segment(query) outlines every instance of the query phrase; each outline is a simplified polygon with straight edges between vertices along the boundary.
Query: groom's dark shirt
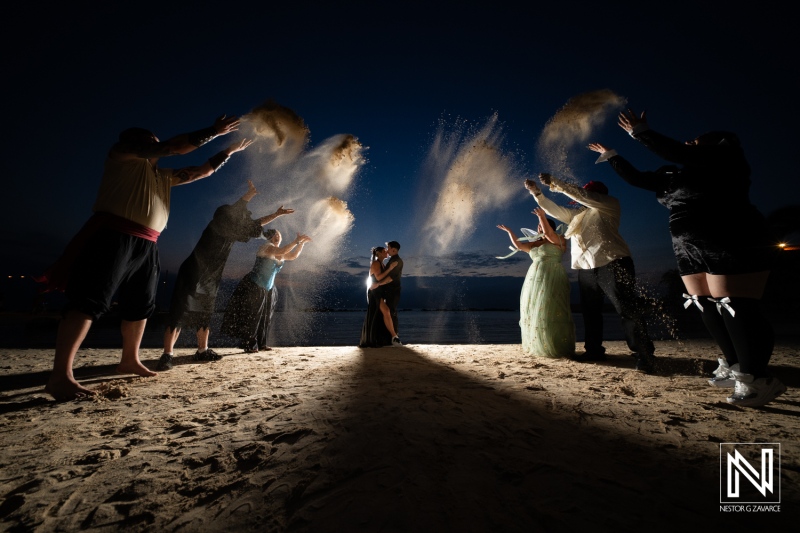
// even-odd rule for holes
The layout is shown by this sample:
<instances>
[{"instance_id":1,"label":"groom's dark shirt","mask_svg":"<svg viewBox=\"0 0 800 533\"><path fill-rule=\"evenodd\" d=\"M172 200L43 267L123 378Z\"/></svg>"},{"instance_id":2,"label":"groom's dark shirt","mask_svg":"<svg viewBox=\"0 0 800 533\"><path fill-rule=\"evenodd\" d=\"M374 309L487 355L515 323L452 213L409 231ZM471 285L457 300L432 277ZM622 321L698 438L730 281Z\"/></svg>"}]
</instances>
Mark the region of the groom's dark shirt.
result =
<instances>
[{"instance_id":1,"label":"groom's dark shirt","mask_svg":"<svg viewBox=\"0 0 800 533\"><path fill-rule=\"evenodd\" d=\"M398 255L394 255L396 256L391 256L389 260L386 265L388 267L391 263L396 262L397 264L389 273L389 277L393 280L385 286L390 287L400 287L401 285L400 279L402 274L403 266L403 261Z\"/></svg>"}]
</instances>

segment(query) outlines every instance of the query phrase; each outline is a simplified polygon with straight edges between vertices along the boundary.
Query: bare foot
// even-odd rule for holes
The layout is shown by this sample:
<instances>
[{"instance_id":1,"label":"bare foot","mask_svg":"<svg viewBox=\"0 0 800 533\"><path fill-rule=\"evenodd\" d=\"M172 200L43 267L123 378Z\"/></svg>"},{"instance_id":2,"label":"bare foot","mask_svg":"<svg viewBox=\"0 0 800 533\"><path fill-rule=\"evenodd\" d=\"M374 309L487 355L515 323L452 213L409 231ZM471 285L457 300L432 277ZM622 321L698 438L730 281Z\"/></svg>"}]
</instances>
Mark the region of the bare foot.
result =
<instances>
[{"instance_id":1,"label":"bare foot","mask_svg":"<svg viewBox=\"0 0 800 533\"><path fill-rule=\"evenodd\" d=\"M117 366L116 371L120 374L134 374L143 377L152 377L158 374L155 372L151 371L147 368L139 361L136 361L131 363L121 363Z\"/></svg>"},{"instance_id":2,"label":"bare foot","mask_svg":"<svg viewBox=\"0 0 800 533\"><path fill-rule=\"evenodd\" d=\"M95 392L82 386L72 378L55 378L51 376L45 388L45 392L53 397L56 401L69 401L95 395Z\"/></svg>"}]
</instances>

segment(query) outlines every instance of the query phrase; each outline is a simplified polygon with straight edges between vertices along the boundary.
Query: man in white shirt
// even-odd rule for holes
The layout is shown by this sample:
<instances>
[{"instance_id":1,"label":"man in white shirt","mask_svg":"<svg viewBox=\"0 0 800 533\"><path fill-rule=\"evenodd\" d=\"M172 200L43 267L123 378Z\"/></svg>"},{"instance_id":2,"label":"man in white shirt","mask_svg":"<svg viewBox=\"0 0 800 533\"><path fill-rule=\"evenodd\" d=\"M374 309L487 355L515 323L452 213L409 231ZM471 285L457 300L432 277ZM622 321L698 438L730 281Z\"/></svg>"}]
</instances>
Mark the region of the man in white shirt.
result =
<instances>
[{"instance_id":1,"label":"man in white shirt","mask_svg":"<svg viewBox=\"0 0 800 533\"><path fill-rule=\"evenodd\" d=\"M580 361L598 361L606 359L603 345L603 319L602 312L604 296L608 298L621 318L628 347L637 355L636 369L646 372L652 372L655 360L653 344L649 337L644 317L645 309L643 299L636 289L634 264L627 244L619 233L621 213L619 202L616 198L609 196L607 187L601 182L591 181L582 188L562 181L544 173L539 175L540 181L552 191L561 193L569 197L577 207L561 207L545 196L533 180L525 180L525 186L548 215L569 225L564 236L571 240L572 267L578 271L580 295L585 332L585 353L574 357Z\"/></svg>"}]
</instances>

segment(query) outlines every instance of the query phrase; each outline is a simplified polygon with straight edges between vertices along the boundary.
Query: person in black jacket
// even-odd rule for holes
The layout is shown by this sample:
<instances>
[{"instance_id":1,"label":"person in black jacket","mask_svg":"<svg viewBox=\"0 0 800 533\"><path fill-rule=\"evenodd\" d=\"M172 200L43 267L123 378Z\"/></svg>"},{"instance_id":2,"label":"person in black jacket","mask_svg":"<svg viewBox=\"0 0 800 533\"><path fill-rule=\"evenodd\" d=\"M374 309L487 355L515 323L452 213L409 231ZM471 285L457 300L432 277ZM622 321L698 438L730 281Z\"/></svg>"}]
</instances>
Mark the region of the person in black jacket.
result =
<instances>
[{"instance_id":1,"label":"person in black jacket","mask_svg":"<svg viewBox=\"0 0 800 533\"><path fill-rule=\"evenodd\" d=\"M209 347L210 324L223 272L234 243L243 242L262 236L263 226L284 215L293 213L294 209L285 209L282 205L272 214L253 219L247 205L258 192L252 181L248 181L248 190L237 202L217 208L211 221L207 226L189 257L181 264L171 300L169 318L164 337L164 350L156 370L163 371L173 368L173 350L182 327L191 327L197 330L197 351L191 358L196 361L216 361L223 357Z\"/></svg>"},{"instance_id":2,"label":"person in black jacket","mask_svg":"<svg viewBox=\"0 0 800 533\"><path fill-rule=\"evenodd\" d=\"M663 159L678 164L664 166L653 172L641 172L614 151L598 143L589 144L589 149L601 153L598 162L608 161L620 177L632 185L655 192L657 200L670 210L669 226L679 271L687 291L685 307L693 305L701 311L704 323L724 355L709 384L719 387L734 387L734 393L726 399L730 403L742 406L758 406L766 404L785 391L786 387L777 379L768 375L767 366L774 346L774 332L760 309L760 303L773 261L776 248L770 241L765 219L749 201L750 169L736 134L723 131L711 131L683 144L650 129L644 112L640 114L627 110L619 115L619 125L634 138ZM733 229L730 224L732 213L747 222Z\"/></svg>"}]
</instances>

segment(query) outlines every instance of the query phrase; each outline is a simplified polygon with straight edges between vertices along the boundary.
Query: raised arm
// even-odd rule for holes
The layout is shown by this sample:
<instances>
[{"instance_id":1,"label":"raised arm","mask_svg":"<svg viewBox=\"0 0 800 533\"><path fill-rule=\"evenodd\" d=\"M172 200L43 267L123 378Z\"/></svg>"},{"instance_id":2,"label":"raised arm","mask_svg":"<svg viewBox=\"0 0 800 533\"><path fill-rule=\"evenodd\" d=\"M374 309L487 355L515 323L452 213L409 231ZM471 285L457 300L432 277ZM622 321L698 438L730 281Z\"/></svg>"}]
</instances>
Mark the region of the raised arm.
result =
<instances>
[{"instance_id":1,"label":"raised arm","mask_svg":"<svg viewBox=\"0 0 800 533\"><path fill-rule=\"evenodd\" d=\"M226 163L232 154L243 150L252 144L253 140L242 139L220 152L211 157L206 163L200 166L193 166L175 169L171 181L171 186L176 186L190 183L209 176Z\"/></svg>"},{"instance_id":2,"label":"raised arm","mask_svg":"<svg viewBox=\"0 0 800 533\"><path fill-rule=\"evenodd\" d=\"M730 156L730 146L720 145L699 145L692 143L683 143L650 129L645 111L638 115L629 109L619 114L618 125L631 136L657 155L665 160L684 165L707 164L724 160Z\"/></svg>"},{"instance_id":3,"label":"raised arm","mask_svg":"<svg viewBox=\"0 0 800 533\"><path fill-rule=\"evenodd\" d=\"M576 185L559 180L548 174L540 174L540 178L544 184L549 185L552 191L561 193L578 203L587 207L594 208L607 215L619 216L620 207L617 199L606 194L599 193L590 191ZM545 209L548 214L565 222L567 221L559 218ZM578 210L571 210L575 214L579 212Z\"/></svg>"},{"instance_id":4,"label":"raised arm","mask_svg":"<svg viewBox=\"0 0 800 533\"><path fill-rule=\"evenodd\" d=\"M545 211L541 208L535 208L532 213L537 216L544 235L544 239L564 250L566 249L566 241L562 236L558 235L547 220Z\"/></svg>"},{"instance_id":5,"label":"raised arm","mask_svg":"<svg viewBox=\"0 0 800 533\"><path fill-rule=\"evenodd\" d=\"M217 118L212 126L189 133L180 134L165 141L159 142L152 134L132 136L115 144L111 149L109 157L117 159L146 158L147 159L186 154L209 142L216 137L230 133L237 130L240 124L240 119L234 116L230 117L224 115Z\"/></svg>"},{"instance_id":6,"label":"raised arm","mask_svg":"<svg viewBox=\"0 0 800 533\"><path fill-rule=\"evenodd\" d=\"M497 228L501 229L507 233L512 243L515 248L525 252L530 252L530 250L543 244L543 241L529 242L520 242L518 238L510 228L504 225L497 225Z\"/></svg>"},{"instance_id":7,"label":"raised arm","mask_svg":"<svg viewBox=\"0 0 800 533\"><path fill-rule=\"evenodd\" d=\"M258 192L252 181L253 180L248 180L248 191L239 199L245 203L249 203L252 199Z\"/></svg>"},{"instance_id":8,"label":"raised arm","mask_svg":"<svg viewBox=\"0 0 800 533\"><path fill-rule=\"evenodd\" d=\"M545 196L534 180L528 178L525 182L525 187L531 194L539 206L543 208L548 215L568 224L577 212L576 210L560 206ZM539 174L540 179L544 176L549 176L549 174Z\"/></svg>"},{"instance_id":9,"label":"raised arm","mask_svg":"<svg viewBox=\"0 0 800 533\"><path fill-rule=\"evenodd\" d=\"M270 243L265 244L256 255L268 257L272 257L278 260L283 260L288 258L287 256L300 244L302 239L311 240L310 238L298 233L296 238L294 240L283 246L278 247Z\"/></svg>"},{"instance_id":10,"label":"raised arm","mask_svg":"<svg viewBox=\"0 0 800 533\"><path fill-rule=\"evenodd\" d=\"M299 235L297 241L297 246L283 256L283 259L290 261L295 260L301 253L303 249L306 242L310 242L312 240L309 236L305 235Z\"/></svg>"},{"instance_id":11,"label":"raised arm","mask_svg":"<svg viewBox=\"0 0 800 533\"><path fill-rule=\"evenodd\" d=\"M587 148L600 154L597 162L609 161L612 167L623 180L636 187L655 192L663 189L666 184L663 175L652 172L644 172L637 170L634 166L621 156L617 154L615 150L610 149L599 143L590 143Z\"/></svg>"},{"instance_id":12,"label":"raised arm","mask_svg":"<svg viewBox=\"0 0 800 533\"><path fill-rule=\"evenodd\" d=\"M286 208L286 209L281 205L274 213L265 216L258 219L257 221L261 226L265 225L279 217L287 214L291 214L295 212L295 210Z\"/></svg>"}]
</instances>

